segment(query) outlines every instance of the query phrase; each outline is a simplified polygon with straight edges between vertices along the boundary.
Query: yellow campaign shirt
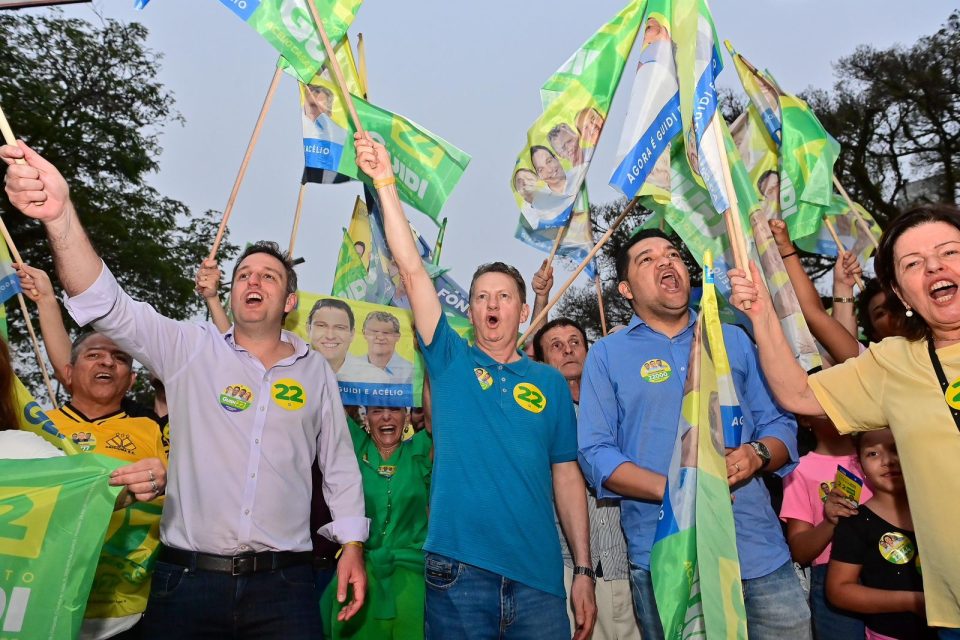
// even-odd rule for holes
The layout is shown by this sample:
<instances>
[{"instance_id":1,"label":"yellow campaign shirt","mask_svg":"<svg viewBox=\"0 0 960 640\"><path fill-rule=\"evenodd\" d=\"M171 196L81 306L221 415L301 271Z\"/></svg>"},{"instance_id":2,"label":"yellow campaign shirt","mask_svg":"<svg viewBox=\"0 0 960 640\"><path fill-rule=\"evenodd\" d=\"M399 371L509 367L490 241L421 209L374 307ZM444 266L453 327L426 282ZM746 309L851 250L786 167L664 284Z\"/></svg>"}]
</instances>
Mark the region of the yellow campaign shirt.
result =
<instances>
[{"instance_id":1,"label":"yellow campaign shirt","mask_svg":"<svg viewBox=\"0 0 960 640\"><path fill-rule=\"evenodd\" d=\"M107 532L85 612L86 619L109 619L140 615L145 609L149 593L150 577L159 549L159 526L163 502L161 497L146 503L138 502L125 509L113 513ZM67 438L71 438L83 451L101 454L129 463L152 457L167 461L160 426L152 419L144 416L132 417L122 411L91 420L69 404L46 414Z\"/></svg>"},{"instance_id":2,"label":"yellow campaign shirt","mask_svg":"<svg viewBox=\"0 0 960 640\"><path fill-rule=\"evenodd\" d=\"M960 436L932 365L925 340L911 341L897 337L873 344L860 356L812 375L809 384L825 411L842 433L890 427L896 441L922 561L927 620L931 626L960 627L960 542L956 534L960 529L960 511L955 507L956 496L960 495L960 476L956 472L960 454ZM951 383L960 379L960 343L936 350L947 379Z\"/></svg>"}]
</instances>

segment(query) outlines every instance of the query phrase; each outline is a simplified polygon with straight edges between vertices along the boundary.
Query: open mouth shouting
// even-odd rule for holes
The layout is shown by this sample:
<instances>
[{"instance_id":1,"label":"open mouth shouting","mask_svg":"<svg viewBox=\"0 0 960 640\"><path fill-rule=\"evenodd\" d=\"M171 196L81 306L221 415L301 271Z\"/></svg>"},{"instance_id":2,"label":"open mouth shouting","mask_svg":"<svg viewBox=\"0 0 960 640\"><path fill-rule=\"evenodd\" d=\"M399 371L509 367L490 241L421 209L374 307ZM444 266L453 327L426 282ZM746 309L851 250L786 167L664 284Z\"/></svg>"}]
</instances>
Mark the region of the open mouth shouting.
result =
<instances>
[{"instance_id":1,"label":"open mouth shouting","mask_svg":"<svg viewBox=\"0 0 960 640\"><path fill-rule=\"evenodd\" d=\"M673 268L666 268L660 275L658 285L659 283L660 288L669 293L677 293L681 291L681 281L678 273Z\"/></svg>"},{"instance_id":2,"label":"open mouth shouting","mask_svg":"<svg viewBox=\"0 0 960 640\"><path fill-rule=\"evenodd\" d=\"M498 327L500 322L500 319L498 315L493 313L486 313L484 321L486 326L491 329L494 329Z\"/></svg>"},{"instance_id":3,"label":"open mouth shouting","mask_svg":"<svg viewBox=\"0 0 960 640\"><path fill-rule=\"evenodd\" d=\"M928 294L935 303L940 305L944 305L950 302L957 292L958 285L948 280L940 279L930 285L928 289Z\"/></svg>"},{"instance_id":4,"label":"open mouth shouting","mask_svg":"<svg viewBox=\"0 0 960 640\"><path fill-rule=\"evenodd\" d=\"M244 299L244 304L248 307L255 307L263 302L263 297L261 293L253 291L248 292Z\"/></svg>"},{"instance_id":5,"label":"open mouth shouting","mask_svg":"<svg viewBox=\"0 0 960 640\"><path fill-rule=\"evenodd\" d=\"M115 378L115 374L105 371L101 371L94 376L94 380L98 382L112 383Z\"/></svg>"}]
</instances>

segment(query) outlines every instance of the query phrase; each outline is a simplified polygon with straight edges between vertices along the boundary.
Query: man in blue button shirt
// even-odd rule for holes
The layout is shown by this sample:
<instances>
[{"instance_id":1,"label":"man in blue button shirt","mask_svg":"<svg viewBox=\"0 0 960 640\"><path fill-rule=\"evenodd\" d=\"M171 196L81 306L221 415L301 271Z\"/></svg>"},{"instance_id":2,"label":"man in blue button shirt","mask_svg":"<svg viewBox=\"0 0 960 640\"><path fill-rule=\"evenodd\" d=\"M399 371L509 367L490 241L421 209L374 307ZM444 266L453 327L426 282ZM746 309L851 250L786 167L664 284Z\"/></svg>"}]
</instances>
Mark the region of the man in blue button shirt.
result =
<instances>
[{"instance_id":1,"label":"man in blue button shirt","mask_svg":"<svg viewBox=\"0 0 960 640\"><path fill-rule=\"evenodd\" d=\"M479 268L471 283L469 315L477 341L472 347L447 323L433 283L425 269L399 200L389 157L383 146L357 135L357 165L372 178L381 203L387 240L408 295L430 380L435 457L425 562L426 584L425 634L427 638L569 638L560 546L553 518L554 504L582 574L576 576L571 595L579 640L590 636L596 615L590 556L585 483L576 462L576 419L568 386L562 375L551 367L534 362L517 350L517 330L528 314L525 283L515 268L497 262Z\"/></svg>"},{"instance_id":2,"label":"man in blue button shirt","mask_svg":"<svg viewBox=\"0 0 960 640\"><path fill-rule=\"evenodd\" d=\"M678 249L659 230L643 230L632 237L618 252L616 263L620 294L630 302L634 315L627 328L596 343L589 353L582 378L578 432L581 465L588 480L596 489L598 498L621 497L621 522L628 542L634 602L645 640L664 638L650 578L650 554L664 492L665 480L677 433L696 313L689 308L690 278ZM796 424L792 416L782 412L773 401L760 370L754 346L740 328L723 325L724 338L744 419L740 443L733 443L726 456L728 480L734 498L733 507L749 635L751 639L809 638L811 633L808 607L767 491L759 476L762 471L784 475L796 464Z\"/></svg>"}]
</instances>

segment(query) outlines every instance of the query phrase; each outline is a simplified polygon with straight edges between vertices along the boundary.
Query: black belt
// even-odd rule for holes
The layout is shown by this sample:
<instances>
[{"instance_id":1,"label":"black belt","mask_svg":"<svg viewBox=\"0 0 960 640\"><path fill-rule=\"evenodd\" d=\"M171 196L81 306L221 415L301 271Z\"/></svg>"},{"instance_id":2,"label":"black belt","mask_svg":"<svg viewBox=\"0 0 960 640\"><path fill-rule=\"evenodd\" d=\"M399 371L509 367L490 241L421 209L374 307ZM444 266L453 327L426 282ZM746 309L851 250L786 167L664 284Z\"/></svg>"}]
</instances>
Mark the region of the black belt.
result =
<instances>
[{"instance_id":1,"label":"black belt","mask_svg":"<svg viewBox=\"0 0 960 640\"><path fill-rule=\"evenodd\" d=\"M157 560L178 565L193 570L198 570L228 573L234 576L276 570L298 565L310 565L312 558L312 551L298 552L287 551L250 553L234 556L224 556L184 550L162 546Z\"/></svg>"}]
</instances>

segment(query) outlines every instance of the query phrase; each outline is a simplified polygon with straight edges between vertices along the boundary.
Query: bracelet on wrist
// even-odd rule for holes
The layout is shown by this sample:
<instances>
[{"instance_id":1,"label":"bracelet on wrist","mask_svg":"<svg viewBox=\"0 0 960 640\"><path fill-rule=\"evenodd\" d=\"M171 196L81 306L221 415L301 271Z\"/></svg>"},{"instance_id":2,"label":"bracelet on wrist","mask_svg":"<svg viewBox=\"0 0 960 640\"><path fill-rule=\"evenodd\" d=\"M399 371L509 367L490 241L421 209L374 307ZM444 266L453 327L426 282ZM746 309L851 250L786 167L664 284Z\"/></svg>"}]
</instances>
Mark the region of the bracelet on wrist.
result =
<instances>
[{"instance_id":1,"label":"bracelet on wrist","mask_svg":"<svg viewBox=\"0 0 960 640\"><path fill-rule=\"evenodd\" d=\"M363 542L355 541L350 541L341 545L340 549L336 552L335 557L337 560L342 555L343 551L346 547L351 546L358 547L362 553L364 546Z\"/></svg>"},{"instance_id":2,"label":"bracelet on wrist","mask_svg":"<svg viewBox=\"0 0 960 640\"><path fill-rule=\"evenodd\" d=\"M834 303L855 303L855 297L848 297L834 296L832 299Z\"/></svg>"},{"instance_id":3,"label":"bracelet on wrist","mask_svg":"<svg viewBox=\"0 0 960 640\"><path fill-rule=\"evenodd\" d=\"M793 256L795 256L799 253L795 250L787 254L783 255L780 256L782 260L789 258Z\"/></svg>"},{"instance_id":4,"label":"bracelet on wrist","mask_svg":"<svg viewBox=\"0 0 960 640\"><path fill-rule=\"evenodd\" d=\"M394 176L384 179L374 180L373 183L374 188L378 190L387 186L394 185L396 181Z\"/></svg>"},{"instance_id":5,"label":"bracelet on wrist","mask_svg":"<svg viewBox=\"0 0 960 640\"><path fill-rule=\"evenodd\" d=\"M586 566L576 565L573 570L573 575L584 575L590 578L594 581L596 581L596 575L595 571L591 568Z\"/></svg>"}]
</instances>

